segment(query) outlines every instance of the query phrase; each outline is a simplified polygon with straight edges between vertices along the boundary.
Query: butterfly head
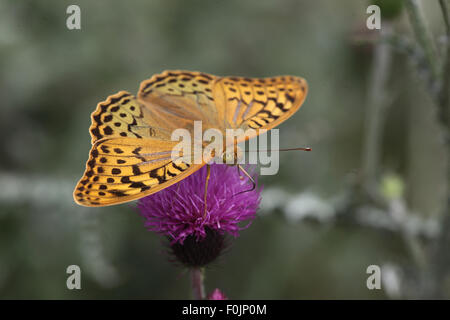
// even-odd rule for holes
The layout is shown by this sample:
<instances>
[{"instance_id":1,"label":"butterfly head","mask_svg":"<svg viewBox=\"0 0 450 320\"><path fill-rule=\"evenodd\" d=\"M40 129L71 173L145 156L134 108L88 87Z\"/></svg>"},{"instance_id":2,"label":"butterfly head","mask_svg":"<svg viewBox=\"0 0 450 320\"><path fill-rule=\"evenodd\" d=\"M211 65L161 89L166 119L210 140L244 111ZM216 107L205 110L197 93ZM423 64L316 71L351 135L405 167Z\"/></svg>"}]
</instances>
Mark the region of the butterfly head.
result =
<instances>
[{"instance_id":1,"label":"butterfly head","mask_svg":"<svg viewBox=\"0 0 450 320\"><path fill-rule=\"evenodd\" d=\"M225 163L229 165L235 165L239 163L243 156L243 153L241 149L236 145L233 147L229 147L224 151L222 155L222 159L223 163Z\"/></svg>"}]
</instances>

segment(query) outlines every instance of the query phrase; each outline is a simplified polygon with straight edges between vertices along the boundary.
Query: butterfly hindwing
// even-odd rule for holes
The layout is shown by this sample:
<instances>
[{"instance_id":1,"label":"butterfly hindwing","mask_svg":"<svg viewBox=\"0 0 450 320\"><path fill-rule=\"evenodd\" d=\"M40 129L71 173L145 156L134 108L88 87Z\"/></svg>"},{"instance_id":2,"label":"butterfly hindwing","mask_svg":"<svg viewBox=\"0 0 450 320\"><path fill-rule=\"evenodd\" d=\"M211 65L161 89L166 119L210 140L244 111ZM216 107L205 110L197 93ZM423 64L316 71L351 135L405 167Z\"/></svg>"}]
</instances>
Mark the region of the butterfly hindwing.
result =
<instances>
[{"instance_id":1,"label":"butterfly hindwing","mask_svg":"<svg viewBox=\"0 0 450 320\"><path fill-rule=\"evenodd\" d=\"M150 117L147 116L147 112L142 104L137 101L136 97L125 91L122 91L110 96L104 101L99 103L96 109L91 115L92 123L89 130L91 134L91 140L92 144L99 140L106 138L122 138L131 137L140 139L145 138L170 138L170 134L159 128L159 124Z\"/></svg>"},{"instance_id":2,"label":"butterfly hindwing","mask_svg":"<svg viewBox=\"0 0 450 320\"><path fill-rule=\"evenodd\" d=\"M188 130L192 130L193 122L197 120L201 120L204 129L212 127L218 128L219 118L217 110L218 106L215 104L212 91L215 82L218 78L215 76L199 72L181 71L166 71L141 83L138 95L139 100L151 111L153 115L166 124L169 130L174 130L178 128L184 128Z\"/></svg>"}]
</instances>

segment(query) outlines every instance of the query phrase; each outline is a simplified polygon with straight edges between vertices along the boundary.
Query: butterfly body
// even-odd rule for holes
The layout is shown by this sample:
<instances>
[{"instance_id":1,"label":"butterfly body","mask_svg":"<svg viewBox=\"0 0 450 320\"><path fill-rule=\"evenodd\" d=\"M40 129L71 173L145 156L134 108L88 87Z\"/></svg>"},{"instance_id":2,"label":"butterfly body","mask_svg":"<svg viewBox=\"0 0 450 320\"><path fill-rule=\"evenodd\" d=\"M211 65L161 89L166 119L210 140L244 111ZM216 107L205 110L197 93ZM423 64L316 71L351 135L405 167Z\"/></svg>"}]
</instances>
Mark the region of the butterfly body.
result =
<instances>
[{"instance_id":1,"label":"butterfly body","mask_svg":"<svg viewBox=\"0 0 450 320\"><path fill-rule=\"evenodd\" d=\"M215 129L225 134L226 129L253 129L254 136L258 135L261 128L269 130L284 121L297 111L304 101L308 89L306 81L299 77L287 76L259 79L236 77L219 77L200 72L180 71L166 71L142 82L137 97L125 91L121 91L100 102L91 116L92 122L90 129L92 146L84 175L77 184L74 193L74 199L78 204L86 206L107 206L131 201L159 191L185 178L205 165L210 159L197 159L198 154L194 153L193 158L187 159L182 157L173 161L170 154L178 142L170 140L175 129L184 128L194 136L195 122L201 120L202 130ZM238 148L232 148L232 154L227 154L224 150L229 150L224 142L224 149L220 157L238 159L240 152ZM247 136L236 143L253 137Z\"/></svg>"}]
</instances>

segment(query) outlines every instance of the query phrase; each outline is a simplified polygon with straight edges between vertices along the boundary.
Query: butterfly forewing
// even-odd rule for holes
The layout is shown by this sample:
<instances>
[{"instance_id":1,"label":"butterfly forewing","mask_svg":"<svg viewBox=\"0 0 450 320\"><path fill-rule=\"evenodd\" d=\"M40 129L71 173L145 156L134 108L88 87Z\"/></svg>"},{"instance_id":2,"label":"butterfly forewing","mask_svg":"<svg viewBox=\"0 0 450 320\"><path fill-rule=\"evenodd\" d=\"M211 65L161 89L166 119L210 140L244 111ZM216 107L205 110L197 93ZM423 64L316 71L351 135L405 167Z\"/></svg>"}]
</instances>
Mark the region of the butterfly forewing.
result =
<instances>
[{"instance_id":1,"label":"butterfly forewing","mask_svg":"<svg viewBox=\"0 0 450 320\"><path fill-rule=\"evenodd\" d=\"M271 129L288 118L300 108L306 96L308 87L306 82L303 78L290 76L281 76L279 77L255 79L238 77L229 77L221 78L216 84L214 90L216 102L223 105L223 116L226 122L226 126L230 128L255 129Z\"/></svg>"},{"instance_id":2,"label":"butterfly forewing","mask_svg":"<svg viewBox=\"0 0 450 320\"><path fill-rule=\"evenodd\" d=\"M89 206L102 206L126 202L153 193L173 184L199 169L202 165L195 165L181 157L172 161L171 154L176 142L158 140L154 139L120 138L104 139L92 147L84 175L79 182L75 190L74 197L77 203Z\"/></svg>"}]
</instances>

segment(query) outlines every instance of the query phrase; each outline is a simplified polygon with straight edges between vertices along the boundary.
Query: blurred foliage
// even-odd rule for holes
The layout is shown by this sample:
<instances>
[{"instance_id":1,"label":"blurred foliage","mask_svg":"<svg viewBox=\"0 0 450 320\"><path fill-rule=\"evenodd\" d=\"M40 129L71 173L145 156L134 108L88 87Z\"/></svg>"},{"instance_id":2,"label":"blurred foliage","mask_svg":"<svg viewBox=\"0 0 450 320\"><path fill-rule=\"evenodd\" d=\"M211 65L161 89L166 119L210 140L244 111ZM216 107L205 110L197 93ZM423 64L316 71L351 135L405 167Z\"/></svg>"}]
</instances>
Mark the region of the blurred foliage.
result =
<instances>
[{"instance_id":1,"label":"blurred foliage","mask_svg":"<svg viewBox=\"0 0 450 320\"><path fill-rule=\"evenodd\" d=\"M380 189L381 187L380 193L385 197L389 199L397 199L402 197L404 193L404 183L400 177L394 174L387 174L383 176L380 185Z\"/></svg>"},{"instance_id":2,"label":"blurred foliage","mask_svg":"<svg viewBox=\"0 0 450 320\"><path fill-rule=\"evenodd\" d=\"M276 186L293 193L309 191L327 198L340 192L359 176L363 138L368 75L373 55L373 46L354 43L355 33L366 33L366 2L354 0L332 1L269 0L229 1L178 0L128 1L75 1L81 8L81 30L67 30L66 9L73 1L8 0L0 2L0 148L0 298L63 299L93 299L126 298L181 299L190 297L189 278L184 270L168 262L165 239L146 231L133 204L102 208L81 208L72 201L72 190L83 171L90 146L90 115L99 101L120 90L136 92L141 81L166 69L197 70L213 74L258 77L286 74L300 75L308 80L310 91L306 103L297 114L279 128L281 147L308 145L314 150L309 153L285 153L281 155L279 175L260 177L266 187ZM401 236L352 224L324 225L306 221L291 222L278 210L262 215L234 241L229 251L205 273L208 292L217 287L233 299L388 298L386 291L366 289L366 266L387 263L408 266L416 263ZM399 193L399 183L403 180L406 200L413 210L426 217L438 216L445 185L445 159L429 98L403 55L394 52L388 92L390 107L384 128L381 171L395 174L384 180L383 189L390 195ZM80 265L82 272L82 291L66 289L66 267L72 264ZM399 32L408 34L408 24L402 14L394 23ZM436 18L439 13L434 1L426 1L426 14ZM442 31L437 22L430 24L435 35Z\"/></svg>"},{"instance_id":3,"label":"blurred foliage","mask_svg":"<svg viewBox=\"0 0 450 320\"><path fill-rule=\"evenodd\" d=\"M382 13L382 18L389 19L393 19L398 17L401 13L403 9L403 6L404 0L376 0L372 1L368 1L367 3L370 4L378 5L380 7L381 15Z\"/></svg>"}]
</instances>

